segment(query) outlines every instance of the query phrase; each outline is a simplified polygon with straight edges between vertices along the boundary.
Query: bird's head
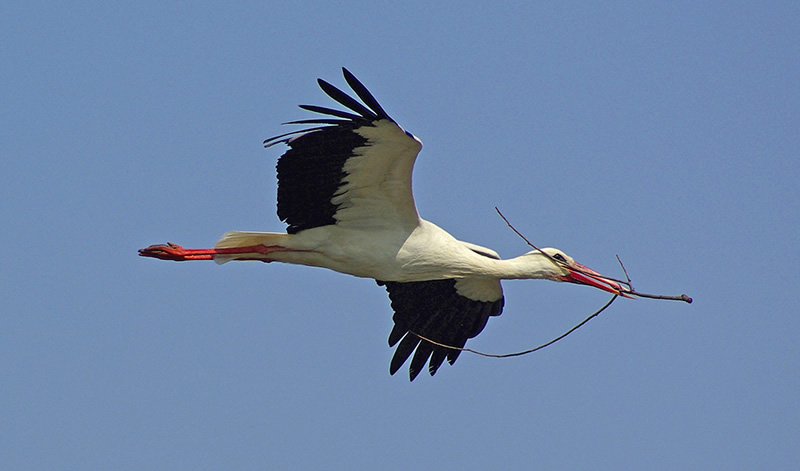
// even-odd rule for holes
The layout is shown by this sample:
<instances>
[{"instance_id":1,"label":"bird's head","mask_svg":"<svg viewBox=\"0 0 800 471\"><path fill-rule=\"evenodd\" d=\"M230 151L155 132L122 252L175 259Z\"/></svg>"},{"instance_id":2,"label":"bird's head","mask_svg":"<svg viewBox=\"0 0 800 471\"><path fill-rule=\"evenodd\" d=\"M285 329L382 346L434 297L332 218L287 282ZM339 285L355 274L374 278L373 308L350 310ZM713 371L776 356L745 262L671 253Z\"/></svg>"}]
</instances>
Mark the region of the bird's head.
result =
<instances>
[{"instance_id":1,"label":"bird's head","mask_svg":"<svg viewBox=\"0 0 800 471\"><path fill-rule=\"evenodd\" d=\"M591 269L579 263L559 249L551 248L544 248L542 249L529 252L524 255L540 258L540 262L546 267L546 277L555 281L567 282L591 286L608 292L626 297L633 297L627 294L630 290L613 279L606 277Z\"/></svg>"}]
</instances>

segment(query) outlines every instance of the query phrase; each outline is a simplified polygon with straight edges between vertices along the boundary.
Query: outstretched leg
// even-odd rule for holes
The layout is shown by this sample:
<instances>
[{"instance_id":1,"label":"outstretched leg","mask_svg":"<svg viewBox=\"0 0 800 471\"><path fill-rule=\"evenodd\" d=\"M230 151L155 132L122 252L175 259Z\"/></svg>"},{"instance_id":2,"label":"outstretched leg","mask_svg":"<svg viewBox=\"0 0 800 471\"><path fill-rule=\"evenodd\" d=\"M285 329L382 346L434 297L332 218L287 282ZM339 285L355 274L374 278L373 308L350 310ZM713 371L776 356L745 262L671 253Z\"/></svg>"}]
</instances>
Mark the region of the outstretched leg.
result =
<instances>
[{"instance_id":1,"label":"outstretched leg","mask_svg":"<svg viewBox=\"0 0 800 471\"><path fill-rule=\"evenodd\" d=\"M294 250L279 246L255 245L251 246L224 248L194 249L186 249L178 245L172 243L152 245L139 251L139 256L148 257L164 260L182 261L193 260L213 260L216 255L243 255L235 258L238 260L257 260L265 262L271 261L258 256L256 254L266 255L274 252L293 251Z\"/></svg>"}]
</instances>

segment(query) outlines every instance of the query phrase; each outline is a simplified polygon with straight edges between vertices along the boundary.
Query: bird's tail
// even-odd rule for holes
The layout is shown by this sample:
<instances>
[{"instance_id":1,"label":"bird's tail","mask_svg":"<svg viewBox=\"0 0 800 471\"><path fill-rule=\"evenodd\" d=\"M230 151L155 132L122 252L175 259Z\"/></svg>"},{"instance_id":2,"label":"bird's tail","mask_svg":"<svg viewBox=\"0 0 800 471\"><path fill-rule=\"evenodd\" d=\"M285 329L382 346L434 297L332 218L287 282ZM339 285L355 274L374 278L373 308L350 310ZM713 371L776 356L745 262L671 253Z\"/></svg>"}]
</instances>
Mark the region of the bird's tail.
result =
<instances>
[{"instance_id":1,"label":"bird's tail","mask_svg":"<svg viewBox=\"0 0 800 471\"><path fill-rule=\"evenodd\" d=\"M224 234L221 238L215 245L216 249L228 248L247 247L261 245L269 247L277 246L281 247L285 246L289 234L283 233L249 232L231 231ZM225 255L219 254L214 256L214 261L220 265L229 261L244 258L239 254ZM248 254L247 260L269 259L266 255L255 253L251 258Z\"/></svg>"}]
</instances>

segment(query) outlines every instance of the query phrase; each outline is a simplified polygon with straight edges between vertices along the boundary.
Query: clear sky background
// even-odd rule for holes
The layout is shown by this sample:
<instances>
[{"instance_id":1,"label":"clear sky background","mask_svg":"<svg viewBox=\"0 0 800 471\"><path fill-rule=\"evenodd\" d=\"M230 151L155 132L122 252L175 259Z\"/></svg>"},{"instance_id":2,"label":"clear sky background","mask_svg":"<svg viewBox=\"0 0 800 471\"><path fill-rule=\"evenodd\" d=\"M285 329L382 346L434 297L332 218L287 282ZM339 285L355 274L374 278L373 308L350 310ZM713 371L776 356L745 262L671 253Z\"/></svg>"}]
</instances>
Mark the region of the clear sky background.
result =
<instances>
[{"instance_id":1,"label":"clear sky background","mask_svg":"<svg viewBox=\"0 0 800 471\"><path fill-rule=\"evenodd\" d=\"M227 2L217 5L141 1L123 6L104 2L10 2L0 7L0 201L3 262L0 269L0 469L194 469L800 469L800 287L798 282L800 202L800 2L625 2L581 3L397 2L389 8L374 2ZM462 239L492 247L507 258L529 250L493 212L496 205L537 245L559 247L593 269L622 277L614 255L619 253L639 291L694 296L694 303L623 299L565 340L530 356L501 360L462 354L457 363L409 383L406 371L389 376L391 311L386 293L373 282L312 268L252 263L173 263L137 257L137 248L170 241L189 247L209 247L227 230L283 231L275 212L275 163L283 148L262 149L262 140L288 130L280 122L311 117L296 104L333 105L314 83L318 76L342 87L341 65L353 70L397 121L425 142L413 178L420 213ZM506 309L468 346L497 354L540 345L570 328L605 303L608 294L584 287L539 281L505 282Z\"/></svg>"}]
</instances>

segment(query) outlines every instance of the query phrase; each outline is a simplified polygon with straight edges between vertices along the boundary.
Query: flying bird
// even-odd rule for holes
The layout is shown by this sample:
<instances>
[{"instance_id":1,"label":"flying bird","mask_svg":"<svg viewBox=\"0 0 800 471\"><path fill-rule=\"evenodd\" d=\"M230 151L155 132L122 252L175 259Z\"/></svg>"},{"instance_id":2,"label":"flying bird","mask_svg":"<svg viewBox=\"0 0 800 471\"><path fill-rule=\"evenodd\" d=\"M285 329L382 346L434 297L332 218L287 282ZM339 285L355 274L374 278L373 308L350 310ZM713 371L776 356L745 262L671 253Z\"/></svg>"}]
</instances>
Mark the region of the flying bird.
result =
<instances>
[{"instance_id":1,"label":"flying bird","mask_svg":"<svg viewBox=\"0 0 800 471\"><path fill-rule=\"evenodd\" d=\"M550 248L534 250L512 259L501 259L495 251L458 239L418 214L412 191L412 168L423 143L395 122L354 74L343 68L344 78L361 102L322 79L317 79L322 91L349 111L304 104L301 108L325 116L287 123L308 127L265 140L265 147L284 143L289 148L277 161L277 216L288 225L286 233L226 232L212 249L186 249L173 243L153 245L139 251L140 256L177 261L196 260L281 262L326 268L358 277L372 278L386 288L392 305L394 326L388 338L389 347L397 345L390 364L390 374L395 374L412 355L409 371L412 382L428 362L429 375L434 375L445 359L453 365L467 341L481 333L490 317L502 314L504 302L501 279L540 279L581 284L624 296L627 288L574 261L561 250Z\"/></svg>"}]
</instances>

